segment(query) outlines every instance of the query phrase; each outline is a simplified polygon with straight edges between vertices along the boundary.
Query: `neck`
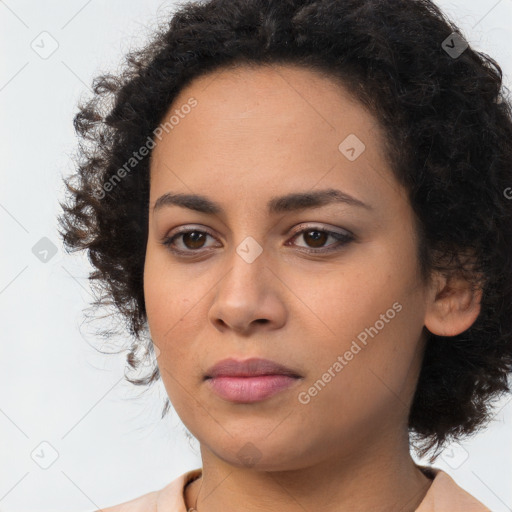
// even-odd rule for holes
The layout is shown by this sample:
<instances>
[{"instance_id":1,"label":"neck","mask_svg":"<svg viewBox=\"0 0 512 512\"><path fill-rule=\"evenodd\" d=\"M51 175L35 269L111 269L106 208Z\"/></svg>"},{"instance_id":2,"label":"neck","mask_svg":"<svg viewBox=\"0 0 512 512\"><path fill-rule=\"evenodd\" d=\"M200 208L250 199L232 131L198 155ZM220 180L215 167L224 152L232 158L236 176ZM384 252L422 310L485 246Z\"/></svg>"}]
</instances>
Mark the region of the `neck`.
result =
<instances>
[{"instance_id":1,"label":"neck","mask_svg":"<svg viewBox=\"0 0 512 512\"><path fill-rule=\"evenodd\" d=\"M416 465L410 455L408 437L405 442L388 445L383 452L375 445L344 455L339 453L316 464L289 470L266 471L253 468L237 467L226 462L201 445L203 475L185 488L185 499L187 508L194 507L200 512L219 512L227 510L243 510L247 512L295 512L299 510L321 510L327 512L379 510L383 512L414 512L426 494L432 482ZM332 447L331 454L337 451Z\"/></svg>"}]
</instances>

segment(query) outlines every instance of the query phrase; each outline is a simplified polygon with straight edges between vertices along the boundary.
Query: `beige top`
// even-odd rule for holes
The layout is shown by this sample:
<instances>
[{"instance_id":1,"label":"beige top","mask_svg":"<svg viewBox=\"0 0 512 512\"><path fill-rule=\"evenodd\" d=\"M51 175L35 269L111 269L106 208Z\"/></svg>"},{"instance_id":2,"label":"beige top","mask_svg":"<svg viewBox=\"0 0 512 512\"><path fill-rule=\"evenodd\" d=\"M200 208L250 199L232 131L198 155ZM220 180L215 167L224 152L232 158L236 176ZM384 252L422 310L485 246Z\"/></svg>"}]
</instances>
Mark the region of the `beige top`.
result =
<instances>
[{"instance_id":1,"label":"beige top","mask_svg":"<svg viewBox=\"0 0 512 512\"><path fill-rule=\"evenodd\" d=\"M492 512L488 508L459 486L455 482L447 473L438 468L422 466L423 470L429 471L435 477L426 495L415 512ZM187 512L184 497L184 489L186 485L201 475L203 469L195 469L181 475L159 491L154 491L134 499L109 508L103 508L102 512Z\"/></svg>"}]
</instances>

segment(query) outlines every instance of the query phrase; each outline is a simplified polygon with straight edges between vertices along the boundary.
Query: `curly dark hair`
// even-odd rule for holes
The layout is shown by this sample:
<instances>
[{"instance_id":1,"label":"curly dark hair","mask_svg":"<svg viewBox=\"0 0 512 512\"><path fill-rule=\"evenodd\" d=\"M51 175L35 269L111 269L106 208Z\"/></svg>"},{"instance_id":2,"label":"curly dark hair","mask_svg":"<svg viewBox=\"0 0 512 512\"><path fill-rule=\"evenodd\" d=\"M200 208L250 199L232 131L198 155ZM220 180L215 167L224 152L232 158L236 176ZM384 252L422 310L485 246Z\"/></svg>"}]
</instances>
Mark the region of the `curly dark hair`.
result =
<instances>
[{"instance_id":1,"label":"curly dark hair","mask_svg":"<svg viewBox=\"0 0 512 512\"><path fill-rule=\"evenodd\" d=\"M148 225L150 152L119 181L119 172L136 151L153 139L174 98L192 79L229 66L282 64L297 65L340 81L379 121L386 136L386 154L397 180L405 187L416 218L419 243L418 260L425 281L437 270L446 276L463 275L475 289L482 288L481 312L472 326L458 335L444 338L426 331L427 339L423 362L408 419L410 432L423 447L415 446L422 456L434 447L440 449L445 442L473 434L490 420L491 400L511 391L507 379L512 370L512 194L507 194L512 184L512 112L509 89L503 84L501 68L491 57L468 46L460 30L429 0L212 0L179 4L172 16L154 30L151 40L141 49L128 51L123 69L117 74L105 73L93 80L94 97L80 104L73 124L80 139L76 173L64 181L69 194L58 222L67 252L86 249L94 270L88 277L104 293L94 306L113 305L124 320L133 342L126 359L131 368L138 368L137 351L143 342L147 322L143 289L143 272ZM138 385L150 385L161 378L156 363L147 377L127 380ZM168 398L162 413L162 419L170 408ZM449 48L460 49L455 55Z\"/></svg>"}]
</instances>

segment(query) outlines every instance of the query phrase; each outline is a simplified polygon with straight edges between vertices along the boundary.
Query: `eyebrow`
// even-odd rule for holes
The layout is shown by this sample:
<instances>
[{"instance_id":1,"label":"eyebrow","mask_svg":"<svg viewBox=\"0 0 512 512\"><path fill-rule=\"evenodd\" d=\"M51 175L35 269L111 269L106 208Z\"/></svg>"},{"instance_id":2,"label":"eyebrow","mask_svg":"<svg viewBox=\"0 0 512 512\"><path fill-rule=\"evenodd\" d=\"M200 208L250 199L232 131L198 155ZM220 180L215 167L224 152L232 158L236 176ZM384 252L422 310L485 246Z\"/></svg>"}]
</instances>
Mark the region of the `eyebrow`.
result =
<instances>
[{"instance_id":1,"label":"eyebrow","mask_svg":"<svg viewBox=\"0 0 512 512\"><path fill-rule=\"evenodd\" d=\"M339 190L333 189L327 189L325 190L306 192L298 192L271 198L267 204L267 210L270 215L320 207L332 203L343 203L352 206L373 210L371 206ZM221 205L204 196L195 194L165 193L157 199L153 208L153 213L166 206L178 206L206 214L220 215L225 213Z\"/></svg>"}]
</instances>

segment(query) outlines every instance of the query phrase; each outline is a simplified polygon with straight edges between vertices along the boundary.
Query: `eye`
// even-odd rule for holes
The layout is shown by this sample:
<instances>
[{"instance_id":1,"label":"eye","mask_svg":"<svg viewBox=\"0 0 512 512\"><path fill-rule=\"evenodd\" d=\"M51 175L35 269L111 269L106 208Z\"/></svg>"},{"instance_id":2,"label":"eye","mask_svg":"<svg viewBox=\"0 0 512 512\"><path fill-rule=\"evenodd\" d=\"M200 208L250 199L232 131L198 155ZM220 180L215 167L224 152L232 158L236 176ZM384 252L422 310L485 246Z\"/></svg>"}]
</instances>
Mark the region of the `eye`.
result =
<instances>
[{"instance_id":1,"label":"eye","mask_svg":"<svg viewBox=\"0 0 512 512\"><path fill-rule=\"evenodd\" d=\"M309 227L294 234L291 240L295 240L301 236L307 244L312 244L312 246L296 246L303 247L301 251L314 254L325 253L338 250L342 247L355 239L354 235L347 233L341 233L316 227ZM214 238L209 232L197 229L185 229L177 233L164 239L161 243L169 249L172 253L185 256L191 256L200 253L200 250L206 247L204 244L208 236ZM322 247L330 237L337 242L331 245L326 248ZM179 239L182 247L177 248L175 243Z\"/></svg>"},{"instance_id":2,"label":"eye","mask_svg":"<svg viewBox=\"0 0 512 512\"><path fill-rule=\"evenodd\" d=\"M339 233L334 231L323 229L319 227L308 227L310 228L303 229L296 233L292 238L292 240L302 237L307 244L314 244L311 246L307 246L302 250L309 253L325 253L338 250L343 246L349 243L355 239L353 235L348 233ZM321 247L330 237L337 241L333 244L331 244L327 248Z\"/></svg>"},{"instance_id":3,"label":"eye","mask_svg":"<svg viewBox=\"0 0 512 512\"><path fill-rule=\"evenodd\" d=\"M204 242L208 236L212 237L212 235L205 231L197 229L182 230L178 233L164 239L162 243L164 246L168 247L171 252L178 254L182 254L198 252L198 249L204 248ZM183 248L175 248L175 240L181 239Z\"/></svg>"}]
</instances>

